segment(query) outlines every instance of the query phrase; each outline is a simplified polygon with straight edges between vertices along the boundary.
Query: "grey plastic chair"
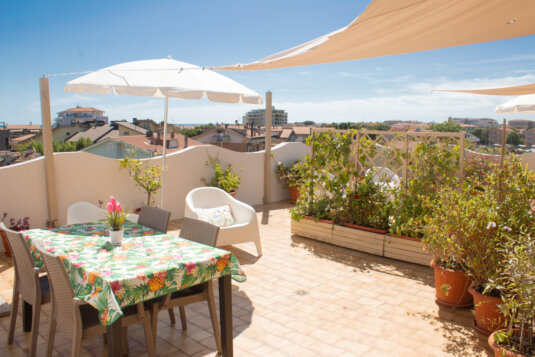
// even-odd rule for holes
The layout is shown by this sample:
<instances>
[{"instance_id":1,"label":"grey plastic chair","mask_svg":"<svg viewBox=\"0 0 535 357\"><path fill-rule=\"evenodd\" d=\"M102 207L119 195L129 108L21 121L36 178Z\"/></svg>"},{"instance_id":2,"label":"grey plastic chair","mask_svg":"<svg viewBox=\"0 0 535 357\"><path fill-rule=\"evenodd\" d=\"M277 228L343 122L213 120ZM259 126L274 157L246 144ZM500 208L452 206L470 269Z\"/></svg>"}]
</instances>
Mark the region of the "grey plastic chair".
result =
<instances>
[{"instance_id":1,"label":"grey plastic chair","mask_svg":"<svg viewBox=\"0 0 535 357\"><path fill-rule=\"evenodd\" d=\"M168 211L159 208L147 206L142 206L137 223L156 230L162 232L167 233L167 231L171 213Z\"/></svg>"},{"instance_id":2,"label":"grey plastic chair","mask_svg":"<svg viewBox=\"0 0 535 357\"><path fill-rule=\"evenodd\" d=\"M203 301L207 301L209 309L215 337L218 352L222 353L220 333L212 285L210 281L202 284L196 285L167 295L162 299L155 301L148 307L150 312L151 318L153 338L156 339L157 329L158 312L167 309L169 313L172 323L175 323L173 308L178 306L180 312L183 331L187 329L187 324L184 305ZM183 221L180 232L180 237L196 242L211 246L215 246L220 228L207 222L185 217Z\"/></svg>"},{"instance_id":3,"label":"grey plastic chair","mask_svg":"<svg viewBox=\"0 0 535 357\"><path fill-rule=\"evenodd\" d=\"M73 339L71 356L79 357L82 340L95 336L105 334L108 328L100 323L97 310L87 303L75 297L73 288L69 277L60 258L46 251L36 241L35 246L42 257L47 270L50 281L52 297L52 308L47 346L47 357L52 356L56 328L60 329L65 335ZM124 308L121 320L123 331L123 345L128 352L127 333L127 326L137 322L142 322L144 326L145 337L149 356L155 356L154 343L150 326L150 318L148 312L145 312L143 302Z\"/></svg>"},{"instance_id":4,"label":"grey plastic chair","mask_svg":"<svg viewBox=\"0 0 535 357\"><path fill-rule=\"evenodd\" d=\"M29 356L35 356L38 335L41 305L50 301L50 290L47 276L39 276L42 271L36 267L32 256L25 240L23 234L9 229L0 221L0 230L4 231L13 254L15 277L14 281L12 302L8 340L8 344L13 344L16 321L18 311L19 295L24 301L32 306L32 318L31 341Z\"/></svg>"}]
</instances>

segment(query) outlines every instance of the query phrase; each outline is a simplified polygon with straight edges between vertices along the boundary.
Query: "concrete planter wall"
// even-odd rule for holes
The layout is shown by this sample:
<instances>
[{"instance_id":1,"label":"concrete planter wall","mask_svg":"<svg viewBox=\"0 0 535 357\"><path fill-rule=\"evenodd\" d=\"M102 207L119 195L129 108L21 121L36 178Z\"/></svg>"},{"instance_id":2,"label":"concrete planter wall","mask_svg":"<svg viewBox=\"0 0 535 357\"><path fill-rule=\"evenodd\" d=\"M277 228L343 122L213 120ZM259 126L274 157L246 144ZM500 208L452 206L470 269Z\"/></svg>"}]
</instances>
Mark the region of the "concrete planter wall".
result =
<instances>
[{"instance_id":1,"label":"concrete planter wall","mask_svg":"<svg viewBox=\"0 0 535 357\"><path fill-rule=\"evenodd\" d=\"M430 262L432 258L429 252L425 251L423 243L420 241L394 237L387 234L374 233L352 228L321 222L316 222L310 219L304 219L297 221L292 219L291 224L291 233L297 235L308 238L367 253L422 265L429 266Z\"/></svg>"}]
</instances>

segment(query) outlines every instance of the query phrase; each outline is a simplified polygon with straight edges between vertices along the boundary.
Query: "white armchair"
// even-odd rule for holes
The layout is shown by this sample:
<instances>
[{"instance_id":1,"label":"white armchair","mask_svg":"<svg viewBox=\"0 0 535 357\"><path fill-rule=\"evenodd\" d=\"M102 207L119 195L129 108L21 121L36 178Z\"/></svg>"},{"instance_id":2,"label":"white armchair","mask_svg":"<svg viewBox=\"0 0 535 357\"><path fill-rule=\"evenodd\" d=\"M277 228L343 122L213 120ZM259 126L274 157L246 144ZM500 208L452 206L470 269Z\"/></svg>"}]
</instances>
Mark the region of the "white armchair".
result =
<instances>
[{"instance_id":1,"label":"white armchair","mask_svg":"<svg viewBox=\"0 0 535 357\"><path fill-rule=\"evenodd\" d=\"M68 208L67 215L67 224L71 224L82 223L91 221L95 221L105 219L106 214L106 210L103 209L91 203L82 201L73 204Z\"/></svg>"},{"instance_id":2,"label":"white armchair","mask_svg":"<svg viewBox=\"0 0 535 357\"><path fill-rule=\"evenodd\" d=\"M258 257L262 255L259 229L258 222L255 210L250 206L234 198L223 190L213 187L202 187L191 190L186 197L185 208L185 216L188 217L198 219L198 216L195 210L199 208L213 208L229 204L236 224L220 227L219 234L216 243L216 247L247 242L255 242Z\"/></svg>"}]
</instances>

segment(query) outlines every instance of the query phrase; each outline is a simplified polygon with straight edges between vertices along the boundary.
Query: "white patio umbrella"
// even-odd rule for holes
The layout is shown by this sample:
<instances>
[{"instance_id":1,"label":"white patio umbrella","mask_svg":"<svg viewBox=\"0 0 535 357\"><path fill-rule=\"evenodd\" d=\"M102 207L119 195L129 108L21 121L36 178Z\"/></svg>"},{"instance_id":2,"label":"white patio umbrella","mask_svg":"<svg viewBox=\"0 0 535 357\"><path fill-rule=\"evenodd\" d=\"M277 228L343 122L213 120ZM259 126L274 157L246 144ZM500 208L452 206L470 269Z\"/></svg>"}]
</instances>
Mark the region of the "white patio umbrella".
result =
<instances>
[{"instance_id":1,"label":"white patio umbrella","mask_svg":"<svg viewBox=\"0 0 535 357\"><path fill-rule=\"evenodd\" d=\"M162 182L161 205L163 208L164 184L164 178L166 151L165 139L167 134L168 106L169 97L199 100L205 96L211 101L223 103L239 103L262 104L262 97L255 92L235 81L216 72L191 64L169 58L163 59L136 61L124 63L104 68L78 78L68 82L65 88L65 92L101 94L108 94L112 92L118 95L158 97L165 98L164 133L164 142L162 154Z\"/></svg>"},{"instance_id":2,"label":"white patio umbrella","mask_svg":"<svg viewBox=\"0 0 535 357\"><path fill-rule=\"evenodd\" d=\"M529 95L525 95L519 96L508 101L496 107L495 112L501 114L516 114L514 113L523 114L535 114L535 94L531 94Z\"/></svg>"}]
</instances>

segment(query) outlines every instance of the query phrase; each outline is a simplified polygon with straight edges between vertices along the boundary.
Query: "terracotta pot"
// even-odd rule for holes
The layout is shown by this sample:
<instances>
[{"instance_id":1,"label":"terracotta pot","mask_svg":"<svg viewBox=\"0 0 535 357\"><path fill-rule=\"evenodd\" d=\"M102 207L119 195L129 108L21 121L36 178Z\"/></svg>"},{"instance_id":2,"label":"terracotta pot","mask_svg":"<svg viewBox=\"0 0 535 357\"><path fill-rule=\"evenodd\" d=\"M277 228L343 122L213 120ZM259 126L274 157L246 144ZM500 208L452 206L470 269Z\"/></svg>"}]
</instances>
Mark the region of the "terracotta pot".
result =
<instances>
[{"instance_id":1,"label":"terracotta pot","mask_svg":"<svg viewBox=\"0 0 535 357\"><path fill-rule=\"evenodd\" d=\"M238 191L232 191L228 193L233 197L235 197L237 192Z\"/></svg>"},{"instance_id":2,"label":"terracotta pot","mask_svg":"<svg viewBox=\"0 0 535 357\"><path fill-rule=\"evenodd\" d=\"M289 191L290 199L289 198L290 203L296 203L297 199L300 197L300 193L298 188L294 187L289 187Z\"/></svg>"},{"instance_id":3,"label":"terracotta pot","mask_svg":"<svg viewBox=\"0 0 535 357\"><path fill-rule=\"evenodd\" d=\"M490 335L488 339L488 343L491 348L494 352L494 356L497 357L525 357L525 355L519 354L515 352L509 351L505 348L501 346L496 342L495 343L494 337L497 331L495 331ZM517 331L515 330L514 330L513 334Z\"/></svg>"},{"instance_id":4,"label":"terracotta pot","mask_svg":"<svg viewBox=\"0 0 535 357\"><path fill-rule=\"evenodd\" d=\"M502 299L482 294L470 287L468 291L472 294L474 301L474 305L475 315L474 326L478 332L488 336L493 332L503 327L505 322L505 317L499 310L498 305L503 303Z\"/></svg>"},{"instance_id":5,"label":"terracotta pot","mask_svg":"<svg viewBox=\"0 0 535 357\"><path fill-rule=\"evenodd\" d=\"M460 308L466 308L473 305L473 298L469 291L472 280L466 276L465 272L461 270L455 270L442 267L436 264L435 260L433 260L430 265L434 270L435 285L436 293L436 303L442 306ZM441 287L446 284L450 286L448 295L446 295Z\"/></svg>"},{"instance_id":6,"label":"terracotta pot","mask_svg":"<svg viewBox=\"0 0 535 357\"><path fill-rule=\"evenodd\" d=\"M140 214L141 210L141 207L137 207L139 208L135 208L133 212L133 213L138 214Z\"/></svg>"},{"instance_id":7,"label":"terracotta pot","mask_svg":"<svg viewBox=\"0 0 535 357\"><path fill-rule=\"evenodd\" d=\"M370 232L381 234L385 234L388 233L388 230L384 230L370 227L363 226L346 222L343 222L342 225L346 227L357 229Z\"/></svg>"},{"instance_id":8,"label":"terracotta pot","mask_svg":"<svg viewBox=\"0 0 535 357\"><path fill-rule=\"evenodd\" d=\"M0 231L0 235L2 236L2 240L5 251L5 255L8 257L10 257L12 256L10 247L4 232L2 231Z\"/></svg>"}]
</instances>

